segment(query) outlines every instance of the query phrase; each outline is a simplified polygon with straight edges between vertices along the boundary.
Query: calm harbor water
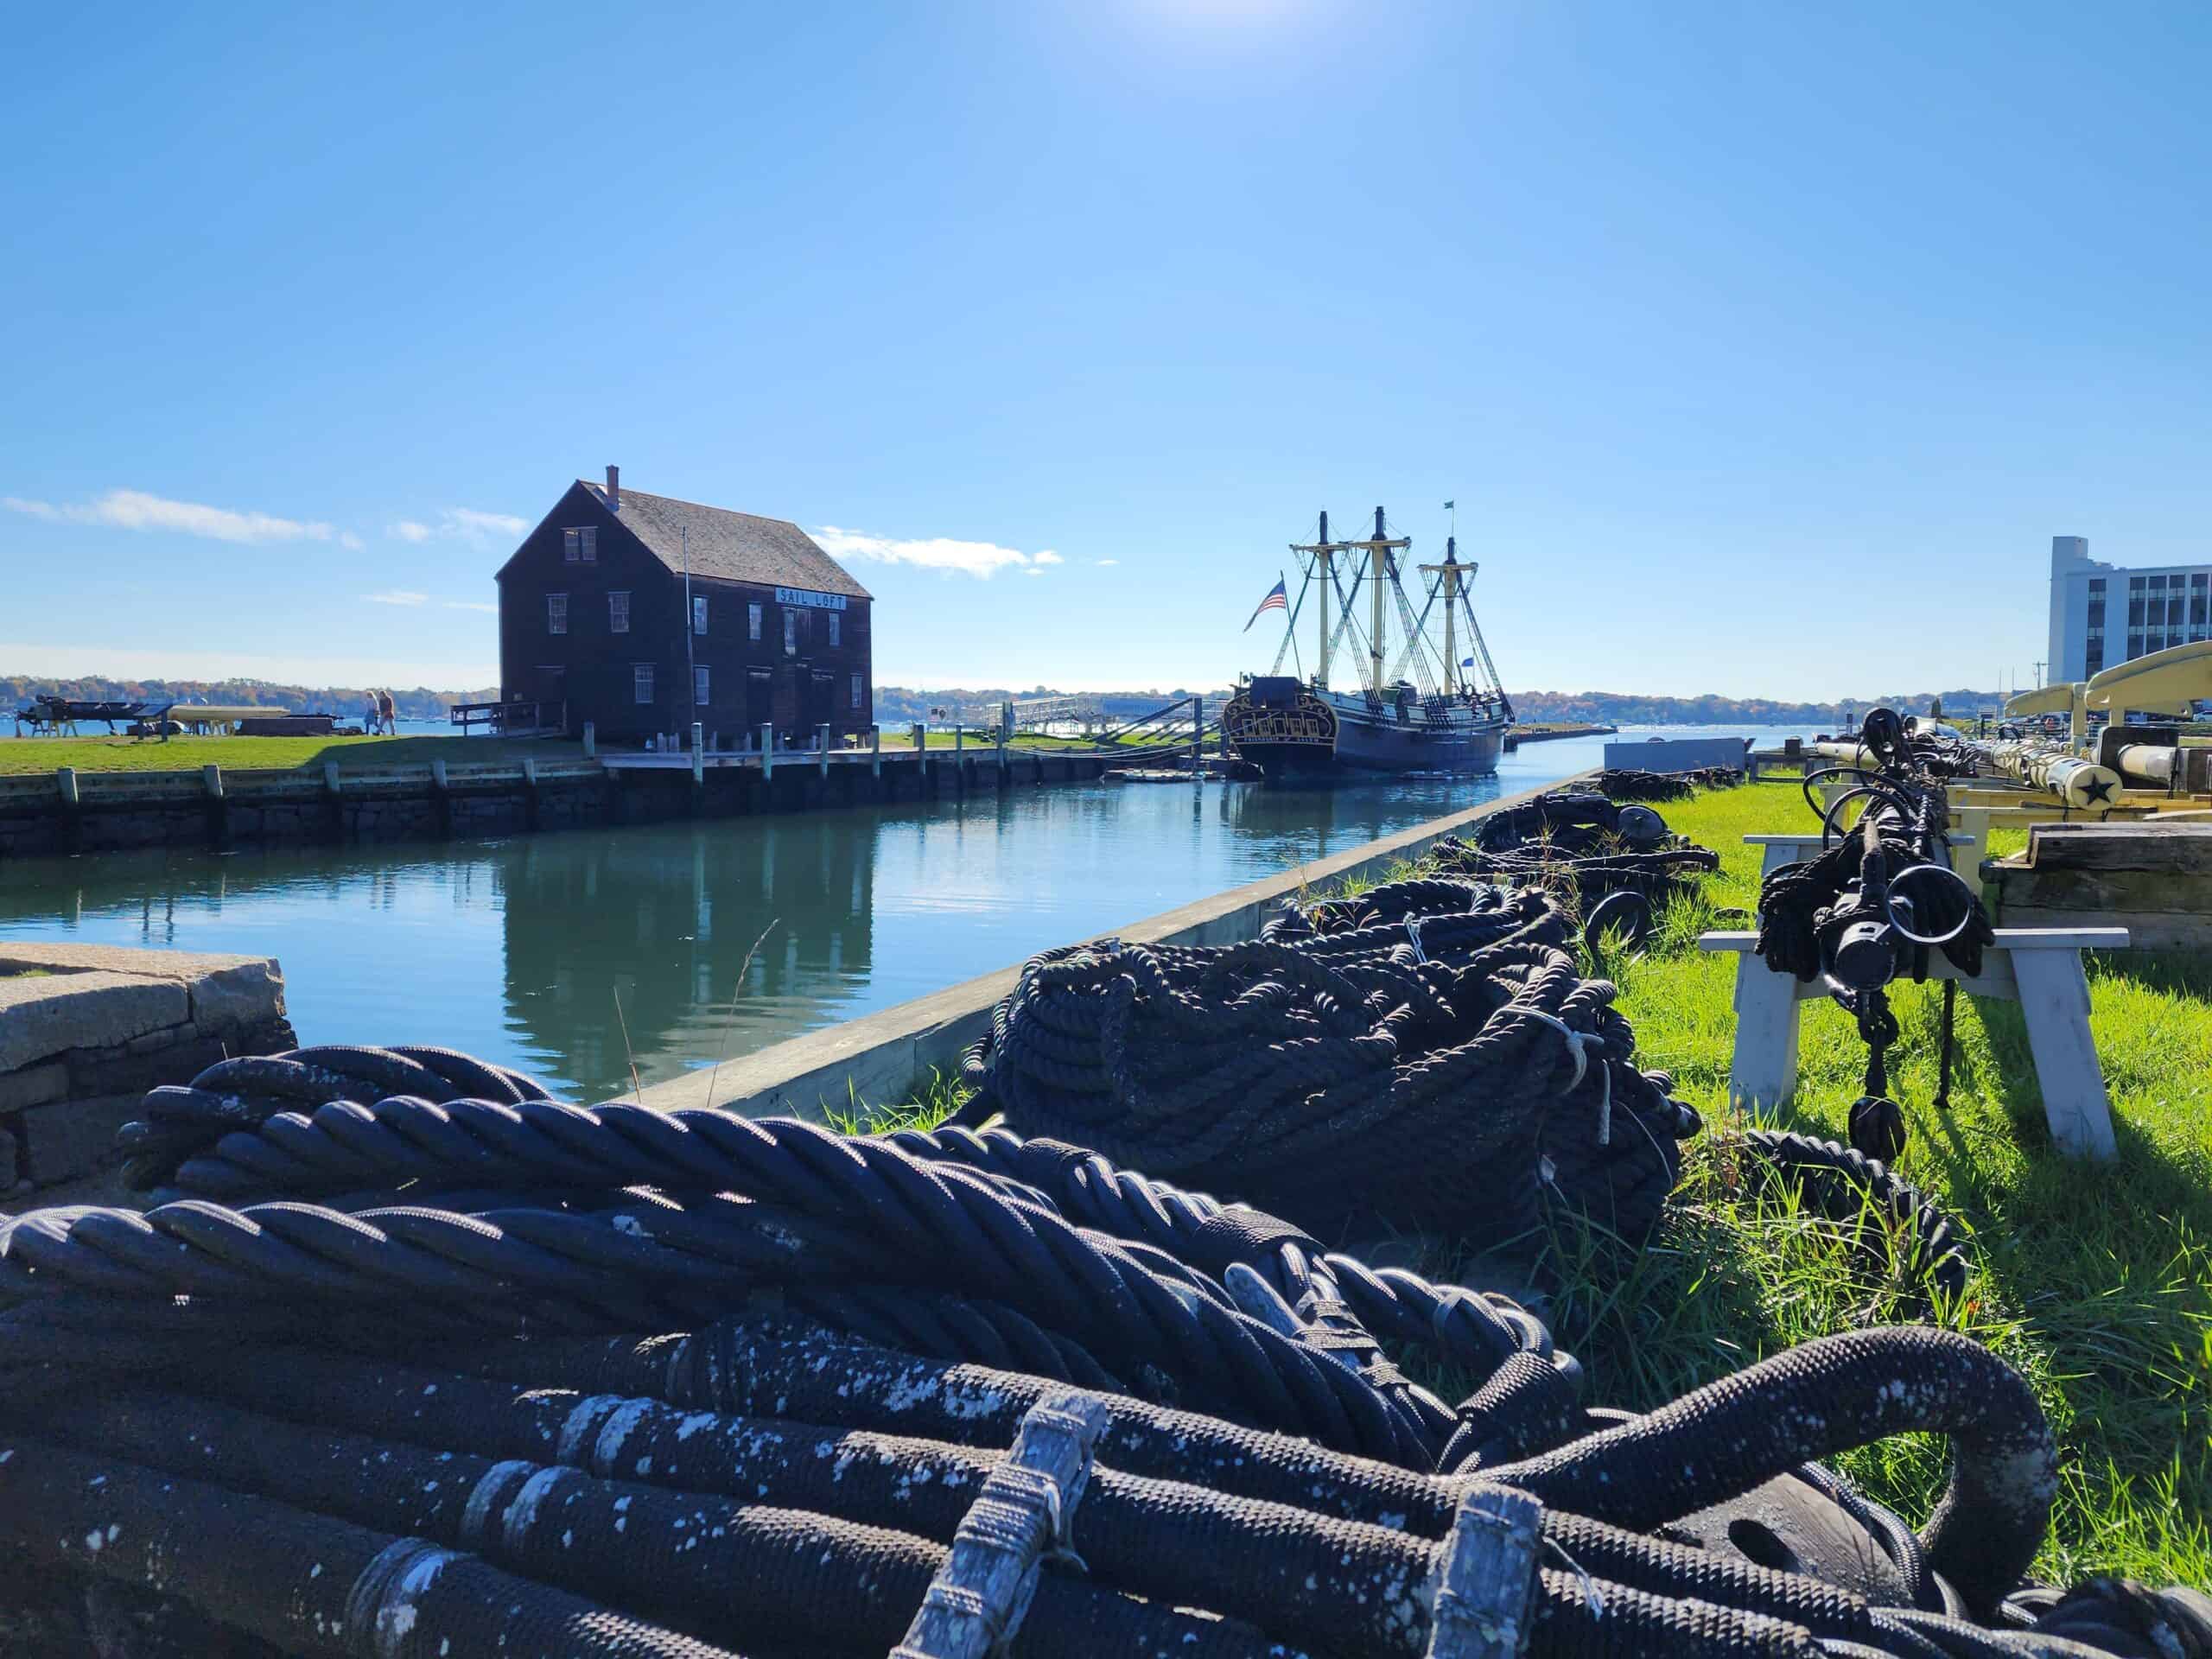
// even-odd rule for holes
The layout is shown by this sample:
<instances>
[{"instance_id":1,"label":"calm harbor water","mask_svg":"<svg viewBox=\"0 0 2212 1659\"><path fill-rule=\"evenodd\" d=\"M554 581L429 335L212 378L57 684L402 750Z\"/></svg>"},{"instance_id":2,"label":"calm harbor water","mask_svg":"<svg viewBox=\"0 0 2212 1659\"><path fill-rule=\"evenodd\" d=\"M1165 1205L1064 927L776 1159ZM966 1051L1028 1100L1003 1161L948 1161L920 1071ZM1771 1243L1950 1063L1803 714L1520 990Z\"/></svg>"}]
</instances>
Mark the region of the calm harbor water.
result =
<instances>
[{"instance_id":1,"label":"calm harbor water","mask_svg":"<svg viewBox=\"0 0 2212 1659\"><path fill-rule=\"evenodd\" d=\"M464 842L231 853L131 854L0 864L0 937L271 955L282 961L294 1024L305 1041L439 1042L518 1066L582 1099L605 1098L629 1087L631 1063L647 1083L892 1004L1477 803L1597 766L1604 739L1532 744L1505 758L1495 779L1402 780L1327 790L1278 790L1248 785L1063 786L940 803ZM1777 739L1789 732L1735 727L1665 733Z\"/></svg>"}]
</instances>

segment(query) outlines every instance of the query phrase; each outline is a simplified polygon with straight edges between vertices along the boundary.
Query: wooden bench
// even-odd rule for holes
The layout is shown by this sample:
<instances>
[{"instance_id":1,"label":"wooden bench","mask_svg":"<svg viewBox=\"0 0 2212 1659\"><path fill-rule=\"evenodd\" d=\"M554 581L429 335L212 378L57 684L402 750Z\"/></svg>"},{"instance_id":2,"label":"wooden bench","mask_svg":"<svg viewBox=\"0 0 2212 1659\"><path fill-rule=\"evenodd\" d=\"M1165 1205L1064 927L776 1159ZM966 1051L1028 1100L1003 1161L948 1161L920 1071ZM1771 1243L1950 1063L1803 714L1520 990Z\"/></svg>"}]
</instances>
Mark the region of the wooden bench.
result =
<instances>
[{"instance_id":1,"label":"wooden bench","mask_svg":"<svg viewBox=\"0 0 2212 1659\"><path fill-rule=\"evenodd\" d=\"M1981 974L1971 977L1960 974L1938 949L1930 950L1929 976L1957 980L1967 994L2018 1001L2022 1008L2046 1115L2054 1141L2066 1155L2107 1159L2116 1152L2109 1103L2088 1026L2089 1002L2082 950L2126 949L2130 937L2125 928L1997 929L1994 945L1984 949ZM1699 948L1712 952L1736 952L1738 959L1734 999L1737 1028L1731 1075L1731 1098L1761 1108L1777 1105L1794 1090L1797 1070L1799 1003L1830 994L1821 979L1808 982L1769 969L1757 955L1755 932L1720 931L1701 935Z\"/></svg>"}]
</instances>

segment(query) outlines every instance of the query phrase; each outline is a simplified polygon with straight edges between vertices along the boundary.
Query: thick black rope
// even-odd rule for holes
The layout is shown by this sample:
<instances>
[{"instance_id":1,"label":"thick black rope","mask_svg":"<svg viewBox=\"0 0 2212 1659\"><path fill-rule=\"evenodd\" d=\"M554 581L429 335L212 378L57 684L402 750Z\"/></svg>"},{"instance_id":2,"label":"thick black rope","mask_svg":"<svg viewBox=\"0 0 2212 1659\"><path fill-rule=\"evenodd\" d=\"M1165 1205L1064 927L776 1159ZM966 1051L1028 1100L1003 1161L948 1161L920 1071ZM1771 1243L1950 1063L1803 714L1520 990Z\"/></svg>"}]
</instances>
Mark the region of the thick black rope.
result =
<instances>
[{"instance_id":1,"label":"thick black rope","mask_svg":"<svg viewBox=\"0 0 2212 1659\"><path fill-rule=\"evenodd\" d=\"M1275 1218L1119 1167L1096 1152L1046 1139L1026 1140L1007 1131L946 1128L930 1133L902 1131L888 1138L916 1156L956 1160L1040 1196L1081 1224L1126 1240L1142 1240L1217 1274L1236 1262L1260 1271L1308 1324L1327 1304L1340 1304L1376 1339L1427 1344L1443 1360L1486 1374L1518 1352L1530 1353L1563 1370L1574 1370L1571 1357L1554 1352L1549 1330L1509 1298L1432 1283L1403 1268L1373 1269L1350 1255L1327 1252L1301 1230Z\"/></svg>"},{"instance_id":2,"label":"thick black rope","mask_svg":"<svg viewBox=\"0 0 2212 1659\"><path fill-rule=\"evenodd\" d=\"M1554 901L1532 892L1502 899L1473 884L1424 884L1397 921L1370 922L1369 910L1332 912L1309 935L1215 949L1099 943L1033 958L963 1067L976 1094L964 1116L1001 1112L1017 1131L1079 1143L1173 1181L1218 1190L1332 1231L1386 1217L1394 1226L1447 1229L1481 1244L1531 1236L1557 1200L1634 1239L1648 1232L1678 1173L1677 1142L1696 1129L1696 1118L1634 1065L1634 1032L1614 1007L1611 984L1584 978L1563 944L1570 923ZM1448 899L1464 907L1440 913L1425 906Z\"/></svg>"},{"instance_id":3,"label":"thick black rope","mask_svg":"<svg viewBox=\"0 0 2212 1659\"><path fill-rule=\"evenodd\" d=\"M454 1650L678 1654L882 1651L920 1599L976 1484L1058 1377L1107 1393L1090 1569L1049 1568L1014 1652L1421 1654L1427 1641L1426 1589L1469 1480L1508 1482L1547 1504L1529 1652L2060 1653L2057 1637L1968 1624L1940 1611L1947 1583L1992 1619L2040 1536L2052 1468L2049 1433L2018 1380L1968 1342L1940 1332L1874 1332L1808 1345L1626 1424L1591 1432L1572 1362L1513 1304L1365 1267L1276 1218L1152 1179L1078 1147L957 1130L868 1140L785 1123L559 1106L514 1087L502 1101L381 1097L304 1107L327 1055L255 1071L264 1109L225 1110L161 1154L183 1197L149 1210L35 1213L0 1234L0 1539L68 1575L118 1573L189 1617L251 1630L288 1650L353 1652L365 1609L401 1603ZM1907 1429L1950 1433L1959 1450L1951 1490L1921 1540L1827 1476L1816 1479L1901 1572L1895 1605L1643 1534L1834 1452ZM2082 1630L2186 1631L2196 1603L2125 1587L2005 1611ZM1382 1343L1423 1338L1487 1380L1453 1413L1396 1376ZM1232 1394L1239 1424L1131 1396ZM588 1336L680 1315L698 1334L645 1340ZM320 1200L397 1189L416 1201L357 1213ZM372 1096L397 1074L372 1054L346 1087ZM1396 1467L1357 1455L1378 1426L1406 1455ZM467 1596L454 1604L407 1575L429 1562ZM153 1545L70 1546L107 1528ZM467 1192L501 1200L474 1213L440 1206ZM339 1605L308 1587L337 1567ZM226 1539L274 1541L250 1561Z\"/></svg>"},{"instance_id":4,"label":"thick black rope","mask_svg":"<svg viewBox=\"0 0 2212 1659\"><path fill-rule=\"evenodd\" d=\"M1198 1396L1348 1448L1415 1465L1433 1459L1449 1417L1395 1378L1381 1389L1317 1345L1239 1309L1230 1294L1150 1246L1091 1232L947 1160L920 1161L888 1143L785 1120L757 1122L716 1112L658 1113L618 1102L588 1110L549 1101L432 1103L401 1097L274 1115L181 1166L175 1179L194 1196L139 1212L98 1209L38 1212L0 1224L0 1300L84 1291L146 1300L181 1294L396 1304L420 1300L568 1328L622 1329L642 1304L669 1318L772 1285L905 1284L983 1297L1074 1337L1107 1368L1147 1364L1192 1381ZM519 1201L468 1213L417 1205L350 1211L294 1200L231 1208L212 1200L283 1190L319 1194L404 1183L557 1190L560 1207ZM588 1208L572 1199L596 1186Z\"/></svg>"},{"instance_id":5,"label":"thick black rope","mask_svg":"<svg viewBox=\"0 0 2212 1659\"><path fill-rule=\"evenodd\" d=\"M1575 906L1586 944L1597 950L1609 933L1621 933L1637 944L1648 936L1661 903L1690 891L1719 865L1718 855L1670 833L1660 816L1645 804L1627 804L1586 789L1553 791L1481 819L1468 839L1449 836L1432 849L1427 859L1439 869L1458 875L1550 891Z\"/></svg>"},{"instance_id":6,"label":"thick black rope","mask_svg":"<svg viewBox=\"0 0 2212 1659\"><path fill-rule=\"evenodd\" d=\"M1786 1183L1811 1211L1830 1222L1855 1230L1853 1241L1872 1261L1885 1266L1894 1264L1907 1280L1928 1285L1948 1299L1962 1294L1972 1268L1965 1241L1942 1209L1878 1160L1851 1147L1804 1134L1757 1128L1745 1137L1758 1160L1752 1166Z\"/></svg>"},{"instance_id":7,"label":"thick black rope","mask_svg":"<svg viewBox=\"0 0 2212 1659\"><path fill-rule=\"evenodd\" d=\"M1730 767L1694 769L1680 772L1664 773L1621 769L1606 769L1597 775L1596 791L1612 801L1624 803L1657 804L1687 799L1700 791L1731 788L1744 783L1744 773Z\"/></svg>"},{"instance_id":8,"label":"thick black rope","mask_svg":"<svg viewBox=\"0 0 2212 1659\"><path fill-rule=\"evenodd\" d=\"M191 1370L191 1394L100 1391L40 1412L37 1441L1 1432L0 1491L17 1455L34 1475L69 1454L143 1498L151 1471L220 1478L231 1493L302 1512L483 1554L495 1567L537 1578L581 1575L617 1606L648 1606L690 1636L735 1643L785 1609L844 1598L811 1625L828 1651L867 1651L918 1593L993 1454L930 1437L939 1421L976 1431L978 1403L1022 1384L969 1369L927 1393L876 1376L862 1348L765 1377L717 1344L641 1348L628 1395L587 1394L283 1351L219 1357ZM1750 1650L1866 1652L2054 1651L1906 1609L1886 1608L1789 1573L1723 1561L1637 1532L1787 1460L1805 1446L1838 1446L1910 1427L1960 1435L1962 1459L1927 1548L1973 1586L2016 1557L2050 1486L2049 1438L2011 1375L1955 1336L1886 1332L1815 1344L1551 1456L1484 1472L1545 1499L1548 1548L1572 1566L1542 1582L1537 1652L1735 1652L1738 1638L1796 1630L1800 1645ZM1384 1471L1266 1436L1216 1453L1226 1478L1192 1485L1130 1470L1149 1444L1188 1465L1194 1419L1121 1402L1102 1449L1083 1539L1090 1581L1052 1580L1027 1652L1107 1652L1112 1640L1178 1643L1160 1650L1230 1656L1321 1646L1340 1655L1421 1653L1426 1604L1378 1592L1427 1582L1463 1482L1401 1474L1410 1493L1373 1491L1374 1519L1330 1516ZM501 1369L559 1379L575 1365L531 1343L505 1353ZM1145 1605L1209 1608L1227 1620L1163 1630ZM777 1393L779 1421L739 1416L732 1387ZM1274 1459L1287 1501L1239 1497ZM1863 1386L1833 1409L1839 1379Z\"/></svg>"}]
</instances>

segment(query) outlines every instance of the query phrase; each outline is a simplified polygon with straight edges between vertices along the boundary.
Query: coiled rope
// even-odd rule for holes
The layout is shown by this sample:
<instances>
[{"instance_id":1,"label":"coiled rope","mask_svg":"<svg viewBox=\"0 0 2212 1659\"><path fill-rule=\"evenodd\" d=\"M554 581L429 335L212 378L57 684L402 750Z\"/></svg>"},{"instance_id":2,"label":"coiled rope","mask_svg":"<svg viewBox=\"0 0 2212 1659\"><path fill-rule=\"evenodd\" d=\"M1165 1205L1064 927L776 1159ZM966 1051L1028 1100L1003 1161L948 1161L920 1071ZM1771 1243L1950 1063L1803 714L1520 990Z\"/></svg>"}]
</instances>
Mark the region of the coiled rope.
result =
<instances>
[{"instance_id":1,"label":"coiled rope","mask_svg":"<svg viewBox=\"0 0 2212 1659\"><path fill-rule=\"evenodd\" d=\"M1116 1655L1452 1658L1468 1619L1533 1654L2057 1655L2143 1650L2197 1659L2200 1598L2095 1582L2047 1605L2016 1592L2040 1541L2056 1476L2051 1436L2024 1383L1972 1342L1929 1328L1853 1332L1779 1355L1642 1418L1583 1410L1577 1370L1512 1303L1363 1267L1280 1219L1153 1180L1080 1147L956 1130L869 1138L721 1116L564 1107L512 1077L502 1100L384 1096L396 1051L318 1049L200 1079L132 1135L142 1170L181 1193L149 1209L39 1211L0 1225L0 1547L48 1595L188 1652L571 1656ZM1778 1482L1866 1532L1871 1592L1656 1535ZM1912 1430L1949 1436L1955 1462L1945 1498L1917 1535L1807 1462ZM1468 1402L1446 1408L1392 1370L1383 1336L1422 1336L1479 1379ZM936 1305L895 1343L871 1340L792 1298L853 1296L889 1320L907 1290ZM1529 1551L1520 1579L1466 1570L1491 1517L1514 1514ZM1022 1343L1098 1370L1084 1389L964 1351ZM1097 1380L1145 1374L1187 1395L1233 1395L1227 1415L1162 1405ZM1037 1434L1077 1433L1074 1473L1043 1471Z\"/></svg>"},{"instance_id":2,"label":"coiled rope","mask_svg":"<svg viewBox=\"0 0 2212 1659\"><path fill-rule=\"evenodd\" d=\"M1607 981L1584 978L1564 944L1571 925L1556 901L1540 893L1437 882L1308 916L1266 939L1222 948L1141 945L1107 940L1033 957L962 1066L974 1096L963 1119L1001 1112L1018 1132L1073 1141L1175 1182L1222 1190L1328 1232L1387 1217L1396 1227L1438 1228L1492 1244L1530 1233L1559 1201L1634 1239L1647 1233L1679 1173L1678 1142L1696 1131L1697 1117L1634 1065L1634 1037Z\"/></svg>"},{"instance_id":3,"label":"coiled rope","mask_svg":"<svg viewBox=\"0 0 2212 1659\"><path fill-rule=\"evenodd\" d=\"M1621 931L1638 943L1649 932L1658 903L1691 890L1719 865L1718 855L1670 832L1662 818L1647 805L1623 804L1601 792L1576 789L1551 791L1480 819L1469 838L1447 837L1430 850L1429 860L1440 872L1550 890L1573 903L1583 924L1585 940L1595 947L1607 931Z\"/></svg>"},{"instance_id":4,"label":"coiled rope","mask_svg":"<svg viewBox=\"0 0 2212 1659\"><path fill-rule=\"evenodd\" d=\"M1731 788L1744 783L1743 772L1732 768L1715 767L1662 773L1635 770L1608 768L1597 774L1596 791L1608 798L1618 803L1661 803L1688 799L1700 791Z\"/></svg>"}]
</instances>

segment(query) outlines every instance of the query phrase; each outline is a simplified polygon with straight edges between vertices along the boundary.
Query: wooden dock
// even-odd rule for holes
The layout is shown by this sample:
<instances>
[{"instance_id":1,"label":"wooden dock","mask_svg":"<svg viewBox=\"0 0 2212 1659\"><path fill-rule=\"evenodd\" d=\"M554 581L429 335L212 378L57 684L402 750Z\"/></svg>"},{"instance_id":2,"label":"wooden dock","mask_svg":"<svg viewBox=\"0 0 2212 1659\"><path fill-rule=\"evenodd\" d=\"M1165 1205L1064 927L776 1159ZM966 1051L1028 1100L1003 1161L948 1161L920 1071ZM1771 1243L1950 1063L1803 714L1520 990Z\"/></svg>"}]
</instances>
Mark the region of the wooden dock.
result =
<instances>
[{"instance_id":1,"label":"wooden dock","mask_svg":"<svg viewBox=\"0 0 2212 1659\"><path fill-rule=\"evenodd\" d=\"M469 836L882 804L1098 779L1111 755L977 746L963 751L822 748L718 753L621 753L479 763L448 760L354 766L333 759L315 768L231 770L215 763L181 772L92 772L63 766L50 773L0 777L0 857L85 853L151 847L239 847Z\"/></svg>"}]
</instances>

